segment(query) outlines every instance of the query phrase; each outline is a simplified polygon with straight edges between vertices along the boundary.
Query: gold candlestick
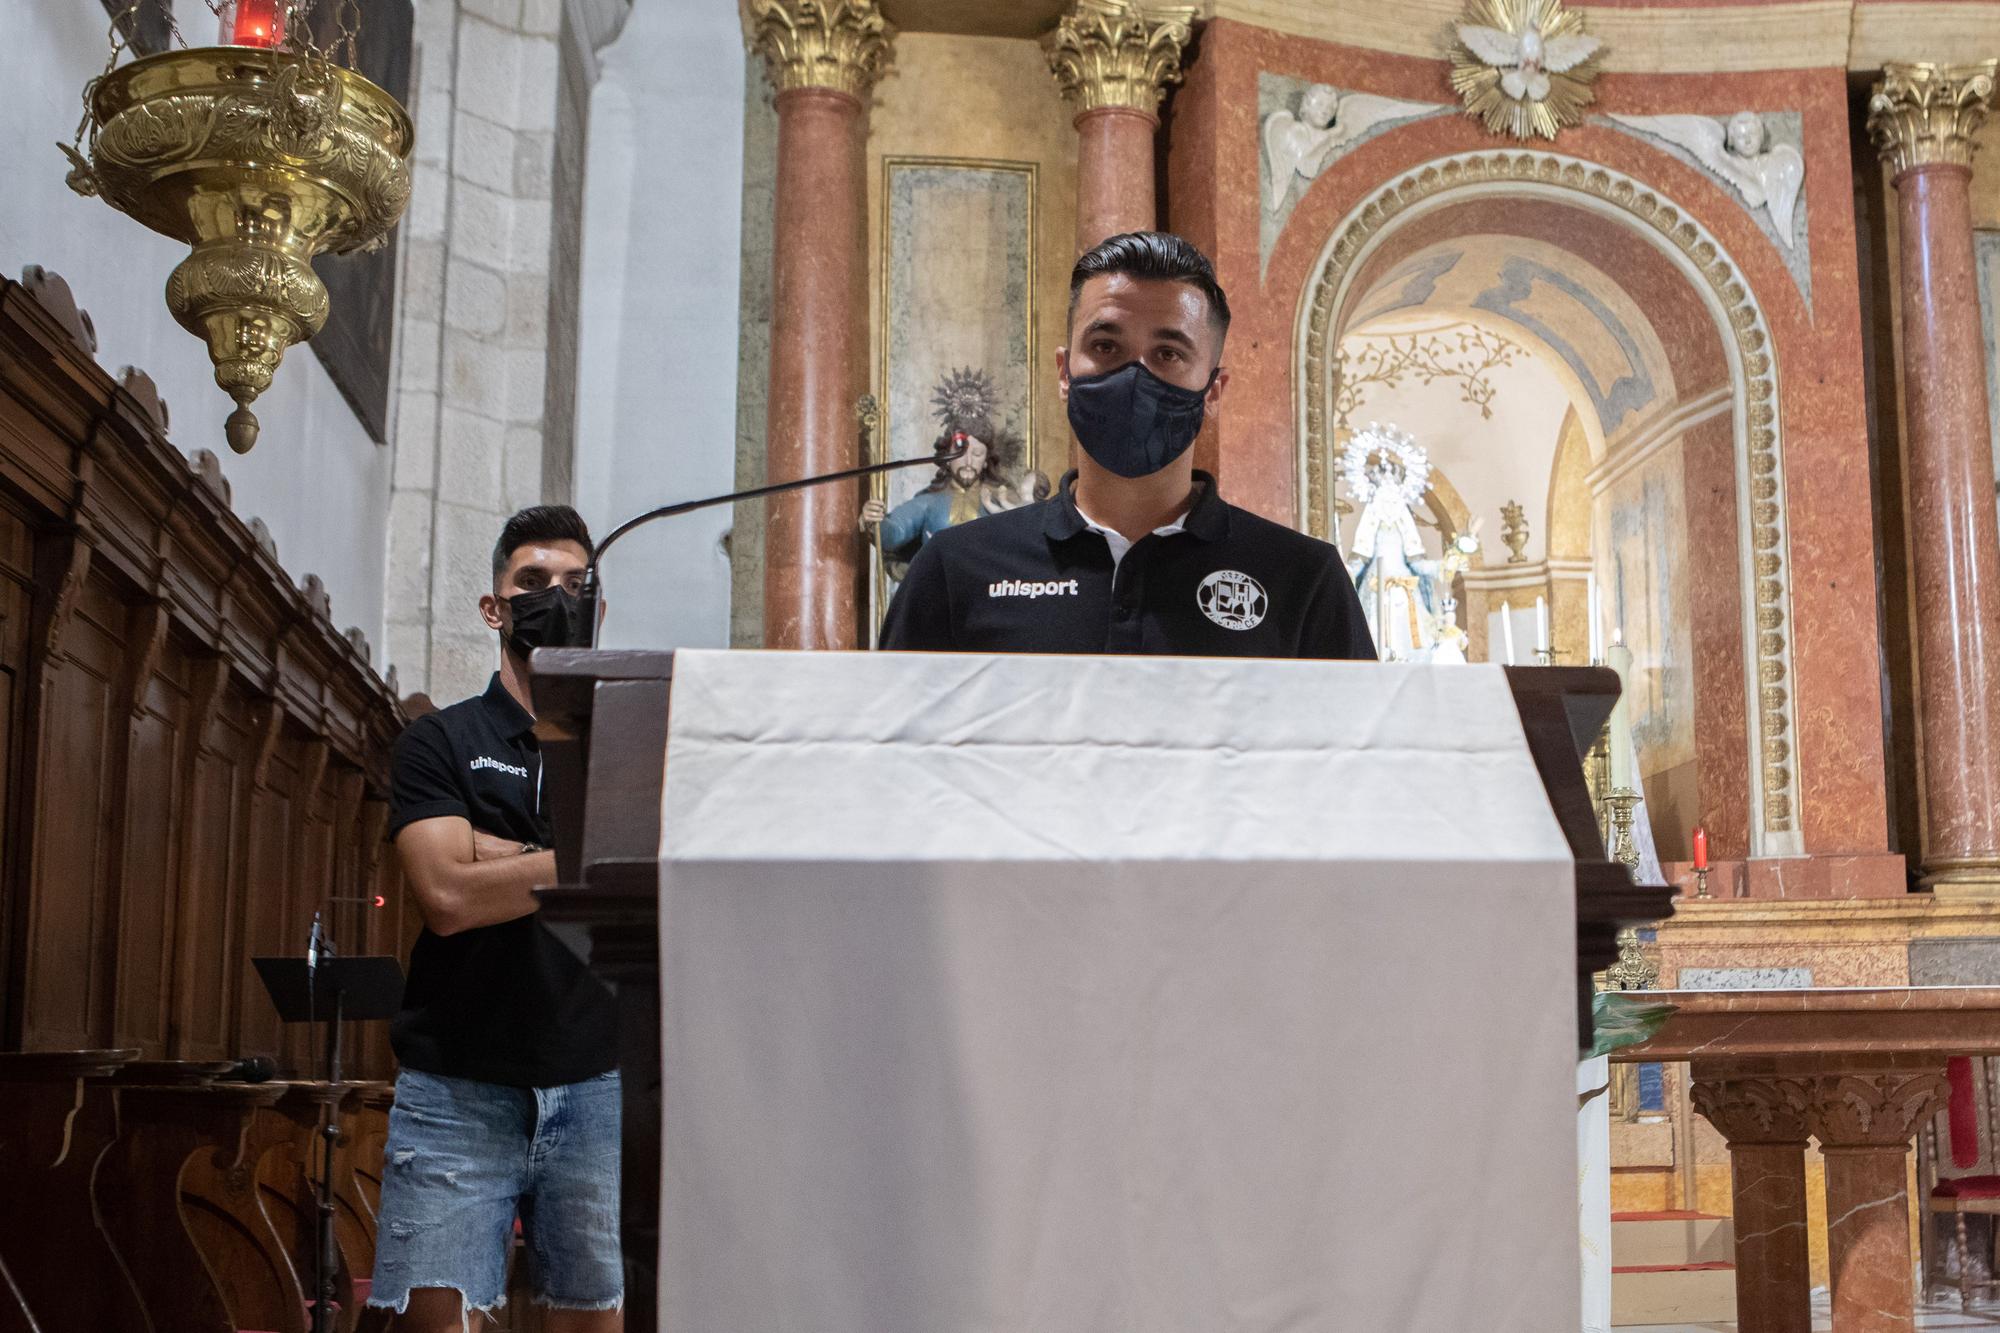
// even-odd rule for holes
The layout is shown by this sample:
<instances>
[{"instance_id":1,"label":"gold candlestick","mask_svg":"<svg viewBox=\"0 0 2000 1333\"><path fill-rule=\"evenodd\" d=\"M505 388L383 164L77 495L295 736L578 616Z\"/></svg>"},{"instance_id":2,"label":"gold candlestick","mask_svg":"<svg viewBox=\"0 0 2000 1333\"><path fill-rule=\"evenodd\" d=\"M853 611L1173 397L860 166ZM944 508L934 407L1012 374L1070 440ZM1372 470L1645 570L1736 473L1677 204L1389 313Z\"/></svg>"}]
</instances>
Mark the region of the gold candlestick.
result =
<instances>
[{"instance_id":1,"label":"gold candlestick","mask_svg":"<svg viewBox=\"0 0 2000 1333\"><path fill-rule=\"evenodd\" d=\"M1707 867L1699 867L1694 869L1693 873L1696 879L1697 889L1694 896L1699 899L1708 899L1712 896L1708 886L1708 879L1711 870Z\"/></svg>"},{"instance_id":2,"label":"gold candlestick","mask_svg":"<svg viewBox=\"0 0 2000 1333\"><path fill-rule=\"evenodd\" d=\"M1643 798L1636 791L1622 786L1613 790L1606 799L1611 808L1612 839L1611 858L1636 872L1640 863L1640 856L1633 837L1633 809Z\"/></svg>"}]
</instances>

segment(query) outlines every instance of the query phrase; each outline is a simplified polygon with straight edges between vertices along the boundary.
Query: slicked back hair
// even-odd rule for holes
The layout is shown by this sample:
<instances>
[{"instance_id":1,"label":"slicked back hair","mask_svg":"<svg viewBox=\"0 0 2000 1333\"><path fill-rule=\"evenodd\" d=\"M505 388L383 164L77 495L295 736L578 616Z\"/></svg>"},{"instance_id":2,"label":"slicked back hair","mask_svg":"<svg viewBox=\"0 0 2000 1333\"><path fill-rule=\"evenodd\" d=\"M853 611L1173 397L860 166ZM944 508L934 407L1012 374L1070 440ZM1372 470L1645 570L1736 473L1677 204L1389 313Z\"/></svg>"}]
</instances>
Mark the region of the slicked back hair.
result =
<instances>
[{"instance_id":1,"label":"slicked back hair","mask_svg":"<svg viewBox=\"0 0 2000 1333\"><path fill-rule=\"evenodd\" d=\"M1139 279L1176 281L1188 284L1202 293L1219 332L1226 335L1231 317L1225 293L1216 280L1212 263L1196 246L1178 235L1153 230L1113 235L1085 252L1073 267L1070 284L1069 320L1072 325L1082 289L1089 278L1119 273Z\"/></svg>"},{"instance_id":2,"label":"slicked back hair","mask_svg":"<svg viewBox=\"0 0 2000 1333\"><path fill-rule=\"evenodd\" d=\"M504 572L512 555L523 546L561 541L575 542L588 554L594 549L588 527L576 510L566 505L530 506L514 514L505 524L493 550L493 574L497 581Z\"/></svg>"}]
</instances>

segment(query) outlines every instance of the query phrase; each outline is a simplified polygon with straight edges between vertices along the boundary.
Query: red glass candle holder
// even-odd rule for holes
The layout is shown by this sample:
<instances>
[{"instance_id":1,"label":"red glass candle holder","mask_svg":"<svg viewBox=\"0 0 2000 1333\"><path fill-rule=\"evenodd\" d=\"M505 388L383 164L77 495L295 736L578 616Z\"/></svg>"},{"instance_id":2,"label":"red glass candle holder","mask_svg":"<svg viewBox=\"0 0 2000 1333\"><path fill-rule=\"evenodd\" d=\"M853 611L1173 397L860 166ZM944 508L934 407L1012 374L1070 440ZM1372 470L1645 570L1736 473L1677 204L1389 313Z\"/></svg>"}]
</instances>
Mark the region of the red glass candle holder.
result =
<instances>
[{"instance_id":1,"label":"red glass candle holder","mask_svg":"<svg viewBox=\"0 0 2000 1333\"><path fill-rule=\"evenodd\" d=\"M287 0L235 0L234 4L224 8L222 12L224 42L229 45L274 48L282 44L285 38Z\"/></svg>"}]
</instances>

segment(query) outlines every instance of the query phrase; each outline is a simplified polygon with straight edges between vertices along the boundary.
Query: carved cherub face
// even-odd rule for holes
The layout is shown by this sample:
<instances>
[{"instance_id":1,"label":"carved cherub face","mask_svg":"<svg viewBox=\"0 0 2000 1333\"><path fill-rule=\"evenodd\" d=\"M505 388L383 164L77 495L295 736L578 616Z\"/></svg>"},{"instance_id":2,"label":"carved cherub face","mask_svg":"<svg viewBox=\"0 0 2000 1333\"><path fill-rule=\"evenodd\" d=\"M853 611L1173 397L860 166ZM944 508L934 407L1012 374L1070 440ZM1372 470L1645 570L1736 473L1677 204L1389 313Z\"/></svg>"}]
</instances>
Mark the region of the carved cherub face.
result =
<instances>
[{"instance_id":1,"label":"carved cherub face","mask_svg":"<svg viewBox=\"0 0 2000 1333\"><path fill-rule=\"evenodd\" d=\"M1766 132L1760 117L1753 112L1743 111L1731 117L1727 124L1726 137L1727 146L1732 153L1744 157L1756 157L1764 151L1766 140Z\"/></svg>"},{"instance_id":2,"label":"carved cherub face","mask_svg":"<svg viewBox=\"0 0 2000 1333\"><path fill-rule=\"evenodd\" d=\"M1299 119L1314 129L1326 129L1333 123L1338 107L1338 95L1333 89L1324 85L1314 85L1302 95L1299 108Z\"/></svg>"}]
</instances>

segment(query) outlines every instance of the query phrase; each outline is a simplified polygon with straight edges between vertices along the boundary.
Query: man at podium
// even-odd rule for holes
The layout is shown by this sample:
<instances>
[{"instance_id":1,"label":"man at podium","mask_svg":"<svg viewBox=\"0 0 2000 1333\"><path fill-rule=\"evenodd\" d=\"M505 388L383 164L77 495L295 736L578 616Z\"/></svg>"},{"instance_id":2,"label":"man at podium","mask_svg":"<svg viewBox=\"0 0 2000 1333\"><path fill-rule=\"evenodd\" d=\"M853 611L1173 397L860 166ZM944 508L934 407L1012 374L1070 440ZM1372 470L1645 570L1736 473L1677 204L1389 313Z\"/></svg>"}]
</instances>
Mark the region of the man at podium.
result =
<instances>
[{"instance_id":1,"label":"man at podium","mask_svg":"<svg viewBox=\"0 0 2000 1333\"><path fill-rule=\"evenodd\" d=\"M481 614L502 641L501 665L484 694L420 718L400 738L393 758L390 833L424 919L392 1038L400 1068L385 1155L377 1260L370 1304L398 1309L401 1333L442 1333L502 1304L516 1217L523 1222L536 1290L552 1333L618 1333L624 1281L618 1230L620 1091L616 1067L616 1011L610 991L539 921L533 889L557 878L528 688L528 657L533 648L567 646L578 622L576 593L592 548L584 521L566 505L523 510L507 522L493 552L493 593L481 599Z\"/></svg>"},{"instance_id":2,"label":"man at podium","mask_svg":"<svg viewBox=\"0 0 2000 1333\"><path fill-rule=\"evenodd\" d=\"M1206 412L1219 407L1230 377L1220 363L1230 314L1210 261L1185 239L1162 232L1138 232L1112 236L1084 254L1072 270L1068 347L1058 350L1059 385L1082 457L1049 499L941 531L918 552L888 611L880 642L884 649L1375 659L1358 596L1334 547L1226 503L1211 476L1193 469L1191 449Z\"/></svg>"}]
</instances>

